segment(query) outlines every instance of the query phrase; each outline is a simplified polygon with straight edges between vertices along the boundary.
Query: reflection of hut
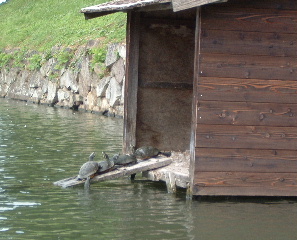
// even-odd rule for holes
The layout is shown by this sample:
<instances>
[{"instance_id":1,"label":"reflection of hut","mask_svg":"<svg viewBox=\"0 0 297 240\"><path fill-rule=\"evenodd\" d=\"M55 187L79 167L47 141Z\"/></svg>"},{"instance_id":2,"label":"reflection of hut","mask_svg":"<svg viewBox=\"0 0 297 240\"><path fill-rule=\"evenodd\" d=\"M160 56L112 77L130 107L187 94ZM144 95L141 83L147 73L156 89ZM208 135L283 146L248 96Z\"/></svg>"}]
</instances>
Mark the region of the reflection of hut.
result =
<instances>
[{"instance_id":1,"label":"reflection of hut","mask_svg":"<svg viewBox=\"0 0 297 240\"><path fill-rule=\"evenodd\" d=\"M265 0L232 0L222 3L212 0L195 0L189 1L171 0L122 0L82 9L87 19L119 11L128 11L127 38L127 59L125 99L124 140L124 151L128 151L130 146L153 145L163 150L180 151L190 150L190 190L193 195L272 195L293 196L297 195L297 34L297 2L284 0L277 1Z\"/></svg>"}]
</instances>

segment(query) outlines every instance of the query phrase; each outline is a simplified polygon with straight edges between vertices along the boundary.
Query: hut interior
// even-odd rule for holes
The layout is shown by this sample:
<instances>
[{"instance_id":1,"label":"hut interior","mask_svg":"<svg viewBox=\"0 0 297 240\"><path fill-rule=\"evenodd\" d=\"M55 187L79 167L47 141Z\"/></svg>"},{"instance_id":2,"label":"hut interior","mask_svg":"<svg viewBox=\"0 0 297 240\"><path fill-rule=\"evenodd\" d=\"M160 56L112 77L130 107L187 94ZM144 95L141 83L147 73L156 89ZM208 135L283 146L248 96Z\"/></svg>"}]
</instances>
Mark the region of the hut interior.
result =
<instances>
[{"instance_id":1,"label":"hut interior","mask_svg":"<svg viewBox=\"0 0 297 240\"><path fill-rule=\"evenodd\" d=\"M140 146L151 145L163 150L174 151L185 151L190 149L192 109L194 66L196 9L193 9L176 13L171 10L143 12L133 15L134 19L130 19L129 25L130 29L129 36L130 41L138 41L138 43L128 45L133 48L128 50L130 54L129 58L131 62L135 61L128 85L127 104L130 106L125 109L135 109L132 114L130 123L137 125L133 128L135 132L130 131L127 135L131 135L136 138L129 141L129 136L124 141L127 145L127 152L130 145ZM135 73L135 77L131 75Z\"/></svg>"}]
</instances>

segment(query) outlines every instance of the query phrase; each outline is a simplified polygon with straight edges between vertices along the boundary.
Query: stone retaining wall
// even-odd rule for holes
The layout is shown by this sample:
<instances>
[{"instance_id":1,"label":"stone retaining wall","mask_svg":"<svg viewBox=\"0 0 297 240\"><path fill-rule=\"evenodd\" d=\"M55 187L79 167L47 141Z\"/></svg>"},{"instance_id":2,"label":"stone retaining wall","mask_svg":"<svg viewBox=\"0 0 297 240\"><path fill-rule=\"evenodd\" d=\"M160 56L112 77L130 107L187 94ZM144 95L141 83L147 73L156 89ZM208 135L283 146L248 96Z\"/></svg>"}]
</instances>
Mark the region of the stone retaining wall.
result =
<instances>
[{"instance_id":1,"label":"stone retaining wall","mask_svg":"<svg viewBox=\"0 0 297 240\"><path fill-rule=\"evenodd\" d=\"M47 105L100 113L109 116L123 116L123 89L125 78L125 65L126 49L124 44L112 44L108 46L108 50L105 62L105 66L98 64L91 66L93 55L89 53L91 49L97 46L98 42L94 41L90 41L86 46L82 46L74 50L70 49L68 51L74 51L73 58L69 61L64 66L57 68L58 60L53 57L44 62L40 69L32 71L26 69L14 68L4 68L0 69L0 97L3 97Z\"/></svg>"}]
</instances>

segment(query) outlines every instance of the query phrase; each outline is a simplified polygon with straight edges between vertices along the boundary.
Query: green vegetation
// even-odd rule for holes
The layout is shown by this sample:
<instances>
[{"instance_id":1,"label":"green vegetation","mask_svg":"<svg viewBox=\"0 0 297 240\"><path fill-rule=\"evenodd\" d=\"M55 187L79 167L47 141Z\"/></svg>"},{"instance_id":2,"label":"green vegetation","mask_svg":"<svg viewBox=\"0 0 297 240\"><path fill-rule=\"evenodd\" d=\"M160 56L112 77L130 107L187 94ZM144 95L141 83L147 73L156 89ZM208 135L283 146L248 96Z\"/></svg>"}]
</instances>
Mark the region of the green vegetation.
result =
<instances>
[{"instance_id":1,"label":"green vegetation","mask_svg":"<svg viewBox=\"0 0 297 240\"><path fill-rule=\"evenodd\" d=\"M91 68L94 68L97 63L98 65L102 67L104 64L107 52L107 49L103 47L98 47L100 48L96 48L90 49L89 53L92 54Z\"/></svg>"},{"instance_id":2,"label":"green vegetation","mask_svg":"<svg viewBox=\"0 0 297 240\"><path fill-rule=\"evenodd\" d=\"M90 39L102 39L103 42L120 42L124 40L125 36L125 29L126 15L122 13L113 14L86 21L83 14L79 12L81 8L99 4L106 1L106 0L37 0L32 1L28 0L11 0L0 6L1 19L0 24L1 33L0 42L0 49L7 48L13 48L18 47L23 48L34 49L43 51L57 45L70 46L83 44Z\"/></svg>"},{"instance_id":3,"label":"green vegetation","mask_svg":"<svg viewBox=\"0 0 297 240\"><path fill-rule=\"evenodd\" d=\"M100 4L108 0L81 0L77 1L73 0L11 0L4 4L0 5L0 12L1 16L0 27L1 31L0 42L0 68L6 66L11 63L17 67L23 67L25 62L29 63L29 69L34 70L40 68L42 61L51 57L51 50L53 46L64 47L62 48L70 47L74 49L78 46L84 44L90 40L100 39L101 43L97 50L92 51L94 64L102 62L102 58L105 57L106 44L114 42L123 42L125 38L125 32L126 14L119 13L108 15L90 20L85 20L83 14L79 12L81 8ZM64 50L53 56L58 60L61 65L67 63L73 55L73 51L66 51ZM40 52L28 56L28 52L34 51ZM15 49L11 52L9 49Z\"/></svg>"}]
</instances>

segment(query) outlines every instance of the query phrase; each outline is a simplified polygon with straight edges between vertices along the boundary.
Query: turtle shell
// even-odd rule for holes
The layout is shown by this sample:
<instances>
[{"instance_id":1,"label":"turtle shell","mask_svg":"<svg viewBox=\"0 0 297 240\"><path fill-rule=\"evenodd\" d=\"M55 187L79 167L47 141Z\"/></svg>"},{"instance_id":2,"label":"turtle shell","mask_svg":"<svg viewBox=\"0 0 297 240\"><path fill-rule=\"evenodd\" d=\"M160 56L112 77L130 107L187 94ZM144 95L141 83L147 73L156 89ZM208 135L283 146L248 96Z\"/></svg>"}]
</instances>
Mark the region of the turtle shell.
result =
<instances>
[{"instance_id":1,"label":"turtle shell","mask_svg":"<svg viewBox=\"0 0 297 240\"><path fill-rule=\"evenodd\" d=\"M136 163L137 162L137 158L133 155L127 154L117 154L112 157L114 158L112 158L115 165L124 165L132 163Z\"/></svg>"},{"instance_id":2,"label":"turtle shell","mask_svg":"<svg viewBox=\"0 0 297 240\"><path fill-rule=\"evenodd\" d=\"M79 179L84 179L90 176L91 176L96 173L99 167L99 164L97 162L93 161L89 161L85 163L81 166L81 167L79 171L78 178Z\"/></svg>"},{"instance_id":3,"label":"turtle shell","mask_svg":"<svg viewBox=\"0 0 297 240\"><path fill-rule=\"evenodd\" d=\"M104 172L110 169L114 166L114 164L111 160L110 163L107 161L100 161L98 164L98 172L102 173L103 172Z\"/></svg>"},{"instance_id":4,"label":"turtle shell","mask_svg":"<svg viewBox=\"0 0 297 240\"><path fill-rule=\"evenodd\" d=\"M141 147L135 150L134 154L137 159L141 159L143 160L148 159L154 157L156 157L160 152L160 150L154 147L150 146L145 146Z\"/></svg>"}]
</instances>

